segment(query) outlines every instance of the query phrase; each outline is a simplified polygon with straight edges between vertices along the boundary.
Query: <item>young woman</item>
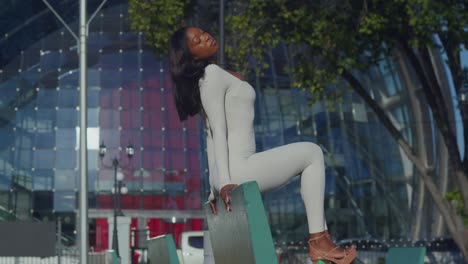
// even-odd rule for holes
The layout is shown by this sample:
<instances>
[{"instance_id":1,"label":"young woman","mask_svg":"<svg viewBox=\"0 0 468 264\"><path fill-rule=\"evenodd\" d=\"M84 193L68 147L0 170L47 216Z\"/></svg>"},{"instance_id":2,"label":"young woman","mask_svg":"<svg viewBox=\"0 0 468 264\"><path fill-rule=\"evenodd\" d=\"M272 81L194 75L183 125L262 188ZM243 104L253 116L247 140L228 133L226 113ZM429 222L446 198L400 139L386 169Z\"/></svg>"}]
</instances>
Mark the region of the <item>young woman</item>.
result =
<instances>
[{"instance_id":1,"label":"young woman","mask_svg":"<svg viewBox=\"0 0 468 264\"><path fill-rule=\"evenodd\" d=\"M308 142L295 143L256 153L253 121L254 111L255 91L238 73L226 71L211 61L218 49L218 44L212 36L201 29L193 27L186 27L178 30L171 36L169 56L171 75L175 85L173 93L177 110L181 120L185 120L189 117L199 113L205 122L207 129L207 150L209 166L211 193L209 198L212 212L217 213L213 200L220 196L227 209L231 210L229 192L239 184L249 181L256 181L261 191L271 190L284 184L293 176L301 174L301 193L306 209L310 236L309 243L309 255L314 262L321 259L344 264L351 263L356 256L356 251L354 247L343 249L336 246L330 238L324 217L324 203L325 173L323 153L318 145Z\"/></svg>"}]
</instances>

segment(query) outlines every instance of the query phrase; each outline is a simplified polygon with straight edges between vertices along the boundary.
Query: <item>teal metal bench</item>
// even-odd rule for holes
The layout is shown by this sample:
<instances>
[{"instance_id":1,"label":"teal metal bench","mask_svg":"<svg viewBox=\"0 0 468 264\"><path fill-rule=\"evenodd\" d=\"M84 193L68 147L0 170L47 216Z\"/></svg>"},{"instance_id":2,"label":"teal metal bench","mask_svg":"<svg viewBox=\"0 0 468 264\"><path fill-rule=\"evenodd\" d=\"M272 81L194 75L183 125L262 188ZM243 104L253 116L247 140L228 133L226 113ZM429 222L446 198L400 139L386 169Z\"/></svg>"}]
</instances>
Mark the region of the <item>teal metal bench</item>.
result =
<instances>
[{"instance_id":1,"label":"teal metal bench","mask_svg":"<svg viewBox=\"0 0 468 264\"><path fill-rule=\"evenodd\" d=\"M150 264L179 264L179 261L175 245L174 240L171 234L163 235L154 238L148 239L148 257Z\"/></svg>"},{"instance_id":2,"label":"teal metal bench","mask_svg":"<svg viewBox=\"0 0 468 264\"><path fill-rule=\"evenodd\" d=\"M210 237L215 263L230 264L258 264L260 263L277 264L278 262L270 230L258 186L257 182L247 182L237 187L230 193L232 210L231 212L226 211L223 201L219 198L216 205L218 213L215 215L211 214L209 203L204 204L204 209L207 219Z\"/></svg>"},{"instance_id":3,"label":"teal metal bench","mask_svg":"<svg viewBox=\"0 0 468 264\"><path fill-rule=\"evenodd\" d=\"M386 264L423 264L426 253L426 248L424 247L403 247L399 248L390 248L386 256Z\"/></svg>"}]
</instances>

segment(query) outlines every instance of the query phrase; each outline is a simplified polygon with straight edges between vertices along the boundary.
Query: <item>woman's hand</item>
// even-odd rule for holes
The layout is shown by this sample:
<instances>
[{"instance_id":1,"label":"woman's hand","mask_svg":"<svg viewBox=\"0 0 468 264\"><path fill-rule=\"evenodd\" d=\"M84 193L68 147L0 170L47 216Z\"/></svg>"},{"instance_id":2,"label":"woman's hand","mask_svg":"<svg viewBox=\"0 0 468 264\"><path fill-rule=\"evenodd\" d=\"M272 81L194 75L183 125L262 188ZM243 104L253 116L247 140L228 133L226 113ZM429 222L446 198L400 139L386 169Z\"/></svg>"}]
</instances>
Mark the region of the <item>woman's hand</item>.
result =
<instances>
[{"instance_id":1,"label":"woman's hand","mask_svg":"<svg viewBox=\"0 0 468 264\"><path fill-rule=\"evenodd\" d=\"M230 205L231 201L231 199L229 195L229 192L233 190L233 189L239 185L235 184L227 184L221 188L220 195L225 205L227 211L231 211L232 210ZM213 196L210 195L209 199L209 203L212 214L217 215L217 211L216 204L217 198Z\"/></svg>"},{"instance_id":2,"label":"woman's hand","mask_svg":"<svg viewBox=\"0 0 468 264\"><path fill-rule=\"evenodd\" d=\"M227 211L231 211L231 199L229 195L229 192L233 190L233 189L239 185L236 184L227 184L221 188L220 195L225 205Z\"/></svg>"},{"instance_id":3,"label":"woman's hand","mask_svg":"<svg viewBox=\"0 0 468 264\"><path fill-rule=\"evenodd\" d=\"M213 190L211 190L208 200L209 200L209 204L212 214L215 215L217 214L216 206L216 202L217 200L213 192Z\"/></svg>"}]
</instances>

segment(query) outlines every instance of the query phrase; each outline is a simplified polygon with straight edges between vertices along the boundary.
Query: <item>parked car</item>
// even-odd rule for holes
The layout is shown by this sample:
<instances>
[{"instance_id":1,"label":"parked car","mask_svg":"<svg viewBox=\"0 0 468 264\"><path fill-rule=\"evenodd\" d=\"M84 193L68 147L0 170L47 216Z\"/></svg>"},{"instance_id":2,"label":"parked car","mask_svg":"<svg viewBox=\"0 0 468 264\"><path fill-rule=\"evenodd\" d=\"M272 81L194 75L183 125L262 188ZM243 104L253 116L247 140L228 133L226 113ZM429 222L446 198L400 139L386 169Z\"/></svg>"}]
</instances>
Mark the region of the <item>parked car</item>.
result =
<instances>
[{"instance_id":1,"label":"parked car","mask_svg":"<svg viewBox=\"0 0 468 264\"><path fill-rule=\"evenodd\" d=\"M204 234L203 231L189 231L181 233L180 239L180 247L177 251L178 256L180 264L203 264L204 258L204 249L203 238Z\"/></svg>"}]
</instances>

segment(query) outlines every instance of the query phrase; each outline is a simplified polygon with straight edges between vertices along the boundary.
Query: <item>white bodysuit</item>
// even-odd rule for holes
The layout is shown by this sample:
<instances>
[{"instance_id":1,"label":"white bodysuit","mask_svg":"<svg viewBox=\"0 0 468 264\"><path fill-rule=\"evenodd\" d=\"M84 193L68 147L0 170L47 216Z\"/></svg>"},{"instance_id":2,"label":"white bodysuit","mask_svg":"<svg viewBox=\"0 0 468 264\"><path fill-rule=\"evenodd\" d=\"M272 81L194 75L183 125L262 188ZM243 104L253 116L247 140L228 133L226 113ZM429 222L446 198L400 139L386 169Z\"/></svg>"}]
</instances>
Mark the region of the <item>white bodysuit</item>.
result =
<instances>
[{"instance_id":1,"label":"white bodysuit","mask_svg":"<svg viewBox=\"0 0 468 264\"><path fill-rule=\"evenodd\" d=\"M280 186L296 175L301 174L301 194L305 204L310 233L320 232L326 229L324 214L325 169L322 150L318 145L308 142L293 143L257 153L256 154L254 123L254 111L255 91L249 83L241 80L214 64L210 64L205 69L205 76L199 80L202 105L207 117L206 124L208 129L207 138L207 149L211 191L210 199L213 199L215 193L218 194L221 188L228 183L241 184L248 181L256 181L261 191L269 190Z\"/></svg>"}]
</instances>

